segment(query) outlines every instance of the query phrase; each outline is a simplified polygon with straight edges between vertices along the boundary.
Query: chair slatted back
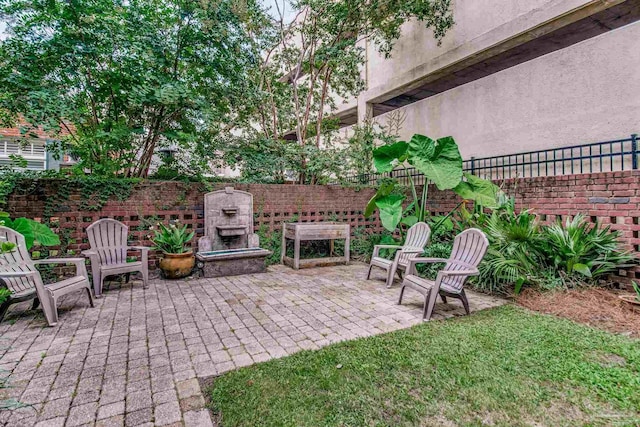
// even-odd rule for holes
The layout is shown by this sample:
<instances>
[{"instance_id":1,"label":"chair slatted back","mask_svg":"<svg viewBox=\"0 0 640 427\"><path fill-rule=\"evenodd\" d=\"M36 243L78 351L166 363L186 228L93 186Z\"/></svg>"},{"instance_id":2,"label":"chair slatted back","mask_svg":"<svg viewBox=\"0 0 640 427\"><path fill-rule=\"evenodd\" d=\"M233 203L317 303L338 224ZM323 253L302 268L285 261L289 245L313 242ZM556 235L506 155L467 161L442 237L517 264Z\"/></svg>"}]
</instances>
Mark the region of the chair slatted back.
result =
<instances>
[{"instance_id":1,"label":"chair slatted back","mask_svg":"<svg viewBox=\"0 0 640 427\"><path fill-rule=\"evenodd\" d=\"M444 269L450 271L468 270L470 266L477 267L482 260L489 246L489 242L485 234L480 229L472 228L464 231L456 236L450 257ZM441 283L458 290L462 289L467 276L446 276Z\"/></svg>"},{"instance_id":2,"label":"chair slatted back","mask_svg":"<svg viewBox=\"0 0 640 427\"><path fill-rule=\"evenodd\" d=\"M430 228L425 222L418 222L411 227L408 231L403 248L414 248L423 250L429 240L431 232ZM414 254L402 253L397 263L406 267L410 259L420 256L420 254Z\"/></svg>"},{"instance_id":3,"label":"chair slatted back","mask_svg":"<svg viewBox=\"0 0 640 427\"><path fill-rule=\"evenodd\" d=\"M0 241L6 241L16 244L16 248L13 251L0 255L0 271L6 272L27 271L36 271L36 270L26 246L26 243L23 235L8 227L0 226ZM35 283L33 278L4 278L3 281L9 290L16 293L32 289L35 289Z\"/></svg>"},{"instance_id":4,"label":"chair slatted back","mask_svg":"<svg viewBox=\"0 0 640 427\"><path fill-rule=\"evenodd\" d=\"M102 265L113 265L126 263L128 227L119 221L112 219L101 219L87 227L87 233L91 249L97 253Z\"/></svg>"}]
</instances>

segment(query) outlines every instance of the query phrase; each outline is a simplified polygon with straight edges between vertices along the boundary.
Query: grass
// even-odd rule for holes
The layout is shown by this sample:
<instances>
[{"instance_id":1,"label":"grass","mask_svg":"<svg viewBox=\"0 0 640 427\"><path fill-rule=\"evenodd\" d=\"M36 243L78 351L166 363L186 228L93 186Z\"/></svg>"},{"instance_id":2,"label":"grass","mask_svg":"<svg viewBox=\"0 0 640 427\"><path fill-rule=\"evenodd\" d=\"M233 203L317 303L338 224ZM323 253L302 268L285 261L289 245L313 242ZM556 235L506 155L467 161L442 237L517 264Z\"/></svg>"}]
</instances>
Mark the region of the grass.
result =
<instances>
[{"instance_id":1,"label":"grass","mask_svg":"<svg viewBox=\"0 0 640 427\"><path fill-rule=\"evenodd\" d=\"M305 351L292 356L240 369L216 378L207 393L211 400L210 406L223 426L455 426L497 425L502 426L535 425L561 426L566 425L640 425L640 342L553 317L533 313L519 307L507 306L452 320L433 322L402 331L333 345L317 351Z\"/></svg>"}]
</instances>

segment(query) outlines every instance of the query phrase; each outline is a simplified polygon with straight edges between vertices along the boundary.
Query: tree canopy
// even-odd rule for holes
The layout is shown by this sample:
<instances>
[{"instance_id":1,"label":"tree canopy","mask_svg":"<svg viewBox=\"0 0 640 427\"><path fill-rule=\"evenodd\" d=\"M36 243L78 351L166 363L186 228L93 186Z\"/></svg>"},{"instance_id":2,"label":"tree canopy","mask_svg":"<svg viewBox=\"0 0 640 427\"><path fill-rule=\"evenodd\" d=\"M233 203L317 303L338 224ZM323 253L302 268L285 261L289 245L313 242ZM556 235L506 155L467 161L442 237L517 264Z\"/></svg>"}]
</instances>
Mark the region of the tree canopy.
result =
<instances>
[{"instance_id":1,"label":"tree canopy","mask_svg":"<svg viewBox=\"0 0 640 427\"><path fill-rule=\"evenodd\" d=\"M400 37L402 25L409 19L417 19L433 30L434 37L440 40L453 23L450 0L409 1L405 0L294 0L290 5L298 12L294 20L288 23L283 10L288 1L276 0L276 7L279 17L274 23L276 31L262 56L260 72L256 74L262 108L256 110L253 125L245 134L260 140L290 141L290 167L296 172L299 183L315 183L337 170L328 167L331 163L326 157L332 154L334 135L338 127L331 114L337 110L340 99L348 100L358 96L365 86L361 71L366 59L364 43L371 42L385 55L390 55L395 41Z\"/></svg>"},{"instance_id":2,"label":"tree canopy","mask_svg":"<svg viewBox=\"0 0 640 427\"><path fill-rule=\"evenodd\" d=\"M161 145L172 145L190 151L189 162L202 163L215 154L208 144L217 136L244 121L254 93L249 75L259 61L259 47L255 44L262 26L269 24L256 0L69 0L0 0L0 16L8 22L8 37L0 43L0 106L14 121L21 114L30 125L43 127L49 131L67 131L68 148L80 159L80 166L96 174L119 174L133 176L146 176L153 155Z\"/></svg>"},{"instance_id":3,"label":"tree canopy","mask_svg":"<svg viewBox=\"0 0 640 427\"><path fill-rule=\"evenodd\" d=\"M40 126L50 132L65 133L61 149L72 152L80 161L79 168L97 175L147 176L154 154L164 147L184 153L179 159L190 172L209 169L211 160L242 168L245 177L281 181L287 176L304 183L316 183L354 163L341 158L349 153L334 146L338 124L331 114L336 111L338 100L354 98L366 87L360 73L365 60L363 42L372 40L381 52L389 56L403 24L410 19L421 20L440 40L453 23L450 0L276 0L276 18L265 13L258 0L0 0L0 18L8 22L8 37L0 43L0 126L21 117L31 126ZM288 3L297 14L292 22L284 18L283 5ZM370 141L370 135L364 139L356 131L357 141Z\"/></svg>"}]
</instances>

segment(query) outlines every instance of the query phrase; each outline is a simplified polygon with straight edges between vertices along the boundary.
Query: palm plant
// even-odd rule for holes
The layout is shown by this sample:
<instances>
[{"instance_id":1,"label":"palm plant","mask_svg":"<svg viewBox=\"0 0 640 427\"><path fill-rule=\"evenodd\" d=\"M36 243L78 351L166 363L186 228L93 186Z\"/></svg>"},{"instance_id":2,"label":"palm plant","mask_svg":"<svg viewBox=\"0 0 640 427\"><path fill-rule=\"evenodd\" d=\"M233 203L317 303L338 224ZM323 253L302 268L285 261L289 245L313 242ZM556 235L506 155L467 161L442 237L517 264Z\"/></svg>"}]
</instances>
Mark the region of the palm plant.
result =
<instances>
[{"instance_id":1,"label":"palm plant","mask_svg":"<svg viewBox=\"0 0 640 427\"><path fill-rule=\"evenodd\" d=\"M516 214L513 203L498 211L494 211L486 222L484 230L491 244L484 261L479 267L480 274L474 282L477 288L486 291L504 293L508 285L515 285L516 294L525 283L535 281L536 271L540 264L539 250L540 246L540 229L535 215L527 209Z\"/></svg>"},{"instance_id":2,"label":"palm plant","mask_svg":"<svg viewBox=\"0 0 640 427\"><path fill-rule=\"evenodd\" d=\"M620 249L619 232L610 230L609 226L600 229L599 223L590 224L581 213L568 220L564 223L558 222L543 228L544 251L550 255L550 260L556 269L565 273L570 276L577 273L590 278L596 278L610 273L621 267L627 267L634 258L629 252Z\"/></svg>"}]
</instances>

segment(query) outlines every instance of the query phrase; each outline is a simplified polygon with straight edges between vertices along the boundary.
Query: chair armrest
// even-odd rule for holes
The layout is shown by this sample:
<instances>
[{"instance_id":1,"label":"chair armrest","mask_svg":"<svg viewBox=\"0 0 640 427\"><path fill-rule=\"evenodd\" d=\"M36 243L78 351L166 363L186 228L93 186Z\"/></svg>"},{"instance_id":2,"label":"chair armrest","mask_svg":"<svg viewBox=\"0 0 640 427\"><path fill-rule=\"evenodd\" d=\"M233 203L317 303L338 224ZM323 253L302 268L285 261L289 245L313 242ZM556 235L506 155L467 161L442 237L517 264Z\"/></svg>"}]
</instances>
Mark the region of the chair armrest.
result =
<instances>
[{"instance_id":1,"label":"chair armrest","mask_svg":"<svg viewBox=\"0 0 640 427\"><path fill-rule=\"evenodd\" d=\"M443 270L438 273L442 275L445 276L474 276L479 275L479 271L476 267L471 269L465 270Z\"/></svg>"},{"instance_id":2,"label":"chair armrest","mask_svg":"<svg viewBox=\"0 0 640 427\"><path fill-rule=\"evenodd\" d=\"M83 250L85 251L81 251L81 254L86 257L90 257L97 256L98 254L96 251L92 250Z\"/></svg>"},{"instance_id":3,"label":"chair armrest","mask_svg":"<svg viewBox=\"0 0 640 427\"><path fill-rule=\"evenodd\" d=\"M54 259L47 259L37 260L33 261L35 265L50 264L64 264L73 263L76 268L76 275L86 277L88 277L85 264L86 258L56 258Z\"/></svg>"},{"instance_id":4,"label":"chair armrest","mask_svg":"<svg viewBox=\"0 0 640 427\"><path fill-rule=\"evenodd\" d=\"M133 251L131 250L139 251L141 252L140 256L142 264L146 266L148 265L148 258L149 250L152 248L145 246L128 246L126 251Z\"/></svg>"},{"instance_id":5,"label":"chair armrest","mask_svg":"<svg viewBox=\"0 0 640 427\"><path fill-rule=\"evenodd\" d=\"M416 272L415 266L418 264L443 263L449 262L449 259L437 258L433 258L417 257L409 260L407 268L407 274L417 275L417 270Z\"/></svg>"},{"instance_id":6,"label":"chair armrest","mask_svg":"<svg viewBox=\"0 0 640 427\"><path fill-rule=\"evenodd\" d=\"M75 263L73 264L79 263L79 262L84 264L85 260L85 258L55 258L50 259L47 259L35 260L32 262L36 265L45 264L58 264Z\"/></svg>"},{"instance_id":7,"label":"chair armrest","mask_svg":"<svg viewBox=\"0 0 640 427\"><path fill-rule=\"evenodd\" d=\"M372 257L378 257L379 255L379 251L382 249L389 249L398 250L402 249L402 245L375 245Z\"/></svg>"},{"instance_id":8,"label":"chair armrest","mask_svg":"<svg viewBox=\"0 0 640 427\"><path fill-rule=\"evenodd\" d=\"M0 272L0 279L5 278L24 278L36 276L40 273L36 271L18 271L12 272L7 271L3 272Z\"/></svg>"}]
</instances>

